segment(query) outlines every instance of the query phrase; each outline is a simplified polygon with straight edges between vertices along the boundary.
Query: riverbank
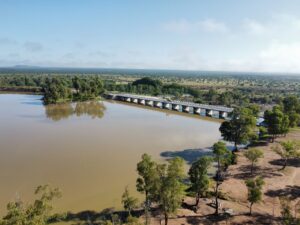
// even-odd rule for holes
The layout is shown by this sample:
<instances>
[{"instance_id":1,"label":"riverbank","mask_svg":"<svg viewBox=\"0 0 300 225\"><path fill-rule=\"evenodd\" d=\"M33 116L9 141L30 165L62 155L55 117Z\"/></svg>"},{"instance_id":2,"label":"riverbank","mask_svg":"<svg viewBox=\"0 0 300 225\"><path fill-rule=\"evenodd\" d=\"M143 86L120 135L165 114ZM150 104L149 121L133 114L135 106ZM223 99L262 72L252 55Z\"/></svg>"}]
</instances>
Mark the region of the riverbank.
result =
<instances>
[{"instance_id":1,"label":"riverbank","mask_svg":"<svg viewBox=\"0 0 300 225\"><path fill-rule=\"evenodd\" d=\"M185 224L275 224L280 224L281 209L279 199L282 196L291 198L292 210L294 214L294 206L296 202L300 200L300 160L292 162L284 171L280 170L282 167L280 157L270 148L280 141L287 140L300 140L300 129L293 129L286 137L276 139L275 143L271 143L267 146L258 147L264 152L264 157L258 162L253 176L250 175L250 164L244 156L242 150L237 153L237 164L229 167L226 179L219 188L226 198L221 201L221 209L229 209L233 212L233 216L222 216L216 217L213 215L215 210L211 205L213 199L202 199L199 204L197 212L192 211L189 207L181 208L178 212L176 216L170 219L170 224L174 225ZM253 215L249 217L249 204L247 200L247 188L245 184L245 180L259 175L263 177L265 184L263 188L263 197L261 202L253 205ZM184 205L188 206L194 204L194 198L188 197L184 199ZM160 224L160 217L154 217L151 224Z\"/></svg>"},{"instance_id":2,"label":"riverbank","mask_svg":"<svg viewBox=\"0 0 300 225\"><path fill-rule=\"evenodd\" d=\"M219 225L236 224L256 224L277 225L281 224L281 208L279 198L282 196L291 198L291 207L293 215L295 203L300 200L300 160L292 162L287 166L285 170L281 170L282 166L280 158L276 153L272 151L272 146L283 140L300 140L300 129L294 129L285 138L278 138L275 142L268 145L259 147L264 153L264 158L260 159L256 166L253 177L250 173L250 162L243 156L244 149L237 153L237 164L230 166L227 172L227 176L220 188L223 197L220 201L221 213L218 217L214 215L215 210L212 204L212 198L207 198L201 199L197 211L193 206L196 200L191 197L186 197L183 202L182 207L178 210L176 215L172 216L169 220L169 224L173 225L192 224L197 224L209 225L214 224ZM263 177L265 184L263 188L263 193L262 202L253 205L253 215L249 217L249 204L247 200L247 189L245 184L245 180L259 175ZM81 212L80 214L70 214L67 221L58 225L68 225L80 221L84 223L89 222L92 224L98 224L100 218L110 218L110 213L115 213L124 219L125 211L115 212L111 209L107 209L107 211L98 212L92 211ZM150 225L159 225L163 224L163 217L158 210L153 210ZM143 214L142 211L138 210L133 213L135 217ZM222 212L226 211L232 213L226 215ZM141 215L140 222L143 223L144 219Z\"/></svg>"},{"instance_id":3,"label":"riverbank","mask_svg":"<svg viewBox=\"0 0 300 225\"><path fill-rule=\"evenodd\" d=\"M33 94L42 94L42 88L38 87L21 86L10 86L8 87L0 87L0 92L13 93L24 94L22 93Z\"/></svg>"}]
</instances>

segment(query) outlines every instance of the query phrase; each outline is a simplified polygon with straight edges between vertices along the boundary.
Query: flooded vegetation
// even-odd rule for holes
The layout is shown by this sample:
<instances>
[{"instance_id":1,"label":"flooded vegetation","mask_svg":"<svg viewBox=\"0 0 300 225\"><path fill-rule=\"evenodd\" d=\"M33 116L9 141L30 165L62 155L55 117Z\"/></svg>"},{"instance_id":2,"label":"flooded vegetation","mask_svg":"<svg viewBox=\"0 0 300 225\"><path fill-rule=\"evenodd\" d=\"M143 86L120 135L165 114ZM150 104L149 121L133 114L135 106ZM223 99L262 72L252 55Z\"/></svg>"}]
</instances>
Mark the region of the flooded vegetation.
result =
<instances>
[{"instance_id":1,"label":"flooded vegetation","mask_svg":"<svg viewBox=\"0 0 300 225\"><path fill-rule=\"evenodd\" d=\"M107 101L95 101L43 106L41 96L35 95L9 94L0 94L0 149L1 153L0 162L0 176L2 181L0 201L4 203L20 198L30 201L33 197L32 190L40 184L50 184L61 188L64 197L55 202L57 211L68 211L79 212L83 210L99 210L109 207L120 208L121 194L127 184L131 193L138 196L135 191L136 165L143 153L148 153L157 161L162 161L161 153L170 151L183 152L187 149L202 149L207 148L220 139L219 127L220 121L202 119L200 116L180 114L156 109L154 110L145 107L123 104ZM2 204L0 210L1 215L5 212L5 204Z\"/></svg>"}]
</instances>

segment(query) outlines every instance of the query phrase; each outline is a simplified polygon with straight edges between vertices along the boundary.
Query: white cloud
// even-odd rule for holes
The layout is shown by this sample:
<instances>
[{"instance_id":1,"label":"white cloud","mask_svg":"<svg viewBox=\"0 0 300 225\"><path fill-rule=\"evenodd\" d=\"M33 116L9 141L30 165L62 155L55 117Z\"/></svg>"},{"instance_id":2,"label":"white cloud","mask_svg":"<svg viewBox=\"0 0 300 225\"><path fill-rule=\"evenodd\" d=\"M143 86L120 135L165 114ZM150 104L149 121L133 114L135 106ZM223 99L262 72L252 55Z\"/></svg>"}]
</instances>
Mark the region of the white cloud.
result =
<instances>
[{"instance_id":1,"label":"white cloud","mask_svg":"<svg viewBox=\"0 0 300 225\"><path fill-rule=\"evenodd\" d=\"M197 23L201 29L210 32L224 32L228 31L228 29L226 25L222 22L219 22L215 20L211 19L207 19L202 21L201 21Z\"/></svg>"},{"instance_id":2,"label":"white cloud","mask_svg":"<svg viewBox=\"0 0 300 225\"><path fill-rule=\"evenodd\" d=\"M300 41L298 42L288 43L284 43L273 41L267 48L260 52L259 57L264 64L267 65L267 70L279 71L294 72L300 72Z\"/></svg>"},{"instance_id":3,"label":"white cloud","mask_svg":"<svg viewBox=\"0 0 300 225\"><path fill-rule=\"evenodd\" d=\"M258 22L258 21L251 19L245 19L244 24L245 28L249 33L254 34L260 34L258 35L265 34L263 33L267 32L267 30L268 28L263 25L264 24Z\"/></svg>"},{"instance_id":4,"label":"white cloud","mask_svg":"<svg viewBox=\"0 0 300 225\"><path fill-rule=\"evenodd\" d=\"M217 21L213 19L207 19L194 22L186 20L187 19L180 19L182 20L173 21L163 24L163 28L167 31L170 31L180 33L186 33L203 31L206 32L224 32L228 31L228 29L226 25L222 22Z\"/></svg>"},{"instance_id":5,"label":"white cloud","mask_svg":"<svg viewBox=\"0 0 300 225\"><path fill-rule=\"evenodd\" d=\"M164 24L163 27L165 30L174 32L183 33L189 32L191 29L191 25L187 20L183 19L182 20L169 22Z\"/></svg>"}]
</instances>

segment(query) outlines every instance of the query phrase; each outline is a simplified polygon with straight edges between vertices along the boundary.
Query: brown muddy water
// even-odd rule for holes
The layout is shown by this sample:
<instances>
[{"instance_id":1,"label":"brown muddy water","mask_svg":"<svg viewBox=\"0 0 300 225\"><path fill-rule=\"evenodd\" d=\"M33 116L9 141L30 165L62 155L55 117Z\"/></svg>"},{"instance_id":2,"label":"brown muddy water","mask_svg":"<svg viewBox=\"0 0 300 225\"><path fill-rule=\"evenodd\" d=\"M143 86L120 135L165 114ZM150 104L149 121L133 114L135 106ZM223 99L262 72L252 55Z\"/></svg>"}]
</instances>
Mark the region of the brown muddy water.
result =
<instances>
[{"instance_id":1,"label":"brown muddy water","mask_svg":"<svg viewBox=\"0 0 300 225\"><path fill-rule=\"evenodd\" d=\"M5 214L6 203L20 198L26 201L32 200L34 188L41 184L50 184L61 189L63 193L63 197L55 202L55 210L60 211L68 211L77 212L85 210L99 210L109 207L120 208L120 199L125 187L128 186L131 192L135 194L136 165L143 153L147 153L157 160L162 161L161 153L167 151L182 151L188 149L200 149L209 147L220 138L219 127L221 121L203 119L202 117L189 115L162 110L154 110L147 107L137 107L132 105L106 101L73 104L55 105L45 107L40 100L42 96L17 94L0 94L0 214ZM187 156L192 155L186 150Z\"/></svg>"}]
</instances>

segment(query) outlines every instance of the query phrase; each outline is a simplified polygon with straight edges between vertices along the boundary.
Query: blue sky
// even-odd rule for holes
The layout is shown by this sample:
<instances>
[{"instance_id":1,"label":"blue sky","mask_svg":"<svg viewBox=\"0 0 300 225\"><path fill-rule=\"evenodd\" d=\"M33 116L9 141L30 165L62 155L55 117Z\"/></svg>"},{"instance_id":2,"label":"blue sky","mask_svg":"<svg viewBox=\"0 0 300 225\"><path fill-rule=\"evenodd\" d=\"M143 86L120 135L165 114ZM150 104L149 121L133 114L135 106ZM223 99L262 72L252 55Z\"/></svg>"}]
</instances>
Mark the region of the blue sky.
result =
<instances>
[{"instance_id":1,"label":"blue sky","mask_svg":"<svg viewBox=\"0 0 300 225\"><path fill-rule=\"evenodd\" d=\"M300 1L294 0L253 0L249 1L237 0L148 0L25 0L0 0L0 66L10 66L23 64L39 66L129 68L178 69L191 70L218 70L241 71L277 72L300 72Z\"/></svg>"}]
</instances>

